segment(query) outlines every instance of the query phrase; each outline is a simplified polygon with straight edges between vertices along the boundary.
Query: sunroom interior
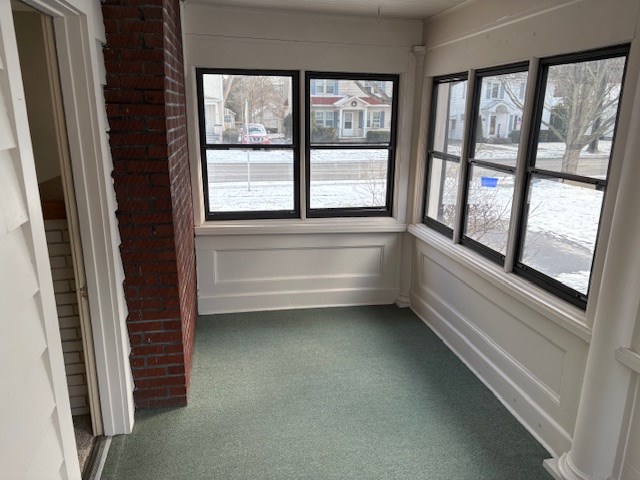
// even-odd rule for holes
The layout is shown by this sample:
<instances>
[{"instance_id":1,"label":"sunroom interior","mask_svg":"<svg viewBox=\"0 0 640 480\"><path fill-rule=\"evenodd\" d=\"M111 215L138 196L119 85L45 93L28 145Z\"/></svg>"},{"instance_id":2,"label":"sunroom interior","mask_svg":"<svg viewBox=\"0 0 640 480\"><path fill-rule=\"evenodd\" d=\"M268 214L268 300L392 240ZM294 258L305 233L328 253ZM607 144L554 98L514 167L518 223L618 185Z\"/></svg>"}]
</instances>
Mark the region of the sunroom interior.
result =
<instances>
[{"instance_id":1,"label":"sunroom interior","mask_svg":"<svg viewBox=\"0 0 640 480\"><path fill-rule=\"evenodd\" d=\"M303 328L316 320L318 343L302 338L302 346L322 358L355 358L359 348L340 336L340 326L360 338L378 334L407 347L395 361L415 362L416 372L442 380L437 361L458 362L450 388L468 374L489 412L495 403L532 442L523 451L545 460L538 473L559 480L640 480L640 221L638 216L640 165L640 2L636 0L495 0L381 1L189 0L148 3L110 0L89 7L74 0L29 0L24 3L53 18L72 170L87 274L85 287L93 339L94 401L100 411L98 431L114 441L92 468L107 478L209 474L188 449L190 429L199 431L212 419L226 428L254 398L232 380L236 368L265 372L273 351L291 348ZM47 329L54 407L27 405L46 410L61 452L47 458L58 469L50 478L80 478L74 451L60 340ZM20 94L7 17L0 19L0 93L19 142L0 145L23 156L29 137L21 133ZM269 457L260 465L246 440L229 426L225 478L251 478L262 470L267 478L299 478ZM300 469L306 477L333 478L322 467L333 459L309 448ZM35 451L22 462L33 470L41 455L25 436L4 451ZM392 478L380 456L380 465L335 478ZM164 259L193 264L194 274L151 269ZM278 416L258 420L287 426L287 398L277 391ZM131 190L163 187L164 203L131 195ZM152 75L156 53L163 62L159 84L121 76ZM44 236L20 223L34 252L46 247ZM136 225L136 207L171 225ZM142 293L157 288L172 306L157 308ZM297 446L276 427L272 435L250 439ZM144 22L156 22L177 35L157 39ZM39 316L57 318L52 287ZM83 88L80 65L93 69L85 97L72 101ZM516 478L506 469L487 473L478 467L477 478ZM26 467L0 453L8 473L26 472ZM29 172L24 183L31 219L39 197L28 189ZM138 106L144 132L131 132L140 118L126 118ZM318 372L309 370L301 376L319 387ZM4 296L0 320L14 311ZM161 453L183 444L177 460ZM18 433L7 407L0 417ZM168 153L183 128L186 142ZM433 470L427 478L453 478L445 471ZM197 302L197 329L190 312L189 301ZM349 418L365 418L366 401ZM384 369L374 355L368 372ZM140 35L144 43L137 49L126 43ZM485 456L509 456L511 446ZM194 212L178 221L176 210ZM173 435L162 447L157 436ZM144 467L156 454L156 467ZM420 390L406 385L408 396ZM389 441L389 455L399 449Z\"/></svg>"}]
</instances>

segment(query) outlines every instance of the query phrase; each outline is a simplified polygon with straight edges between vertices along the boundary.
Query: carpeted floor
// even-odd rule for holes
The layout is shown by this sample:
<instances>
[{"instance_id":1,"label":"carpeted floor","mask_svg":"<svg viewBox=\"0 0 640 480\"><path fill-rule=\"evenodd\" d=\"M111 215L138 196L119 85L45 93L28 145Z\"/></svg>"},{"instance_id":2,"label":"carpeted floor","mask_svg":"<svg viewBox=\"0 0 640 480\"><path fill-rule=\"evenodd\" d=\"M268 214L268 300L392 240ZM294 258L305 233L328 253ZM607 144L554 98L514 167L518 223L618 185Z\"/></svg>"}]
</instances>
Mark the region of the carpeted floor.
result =
<instances>
[{"instance_id":1,"label":"carpeted floor","mask_svg":"<svg viewBox=\"0 0 640 480\"><path fill-rule=\"evenodd\" d=\"M133 435L114 438L102 476L103 480L219 479L224 480L344 479L515 480L550 480L541 463L549 455L482 384L410 310L389 306L376 306L232 314L201 317L198 324L195 355L189 403L187 408L137 412Z\"/></svg>"}]
</instances>

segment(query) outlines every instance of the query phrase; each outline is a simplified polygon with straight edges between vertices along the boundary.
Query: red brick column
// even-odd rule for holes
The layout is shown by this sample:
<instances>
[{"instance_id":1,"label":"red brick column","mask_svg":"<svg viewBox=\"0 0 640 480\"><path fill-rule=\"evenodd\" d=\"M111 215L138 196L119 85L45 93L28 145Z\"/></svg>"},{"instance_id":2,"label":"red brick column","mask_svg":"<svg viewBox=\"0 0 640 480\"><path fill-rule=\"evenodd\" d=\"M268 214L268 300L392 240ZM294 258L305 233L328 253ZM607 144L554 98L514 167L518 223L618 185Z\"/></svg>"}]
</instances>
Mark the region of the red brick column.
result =
<instances>
[{"instance_id":1,"label":"red brick column","mask_svg":"<svg viewBox=\"0 0 640 480\"><path fill-rule=\"evenodd\" d=\"M137 408L153 408L186 405L197 313L196 304L195 250L193 215L187 142L185 98L179 0L106 0L102 5L107 41L104 51L107 80L105 95L110 131L110 142L114 166L113 177L118 205L117 215L122 243L120 248L125 272L125 292L129 312L128 327L132 349L131 362L136 389L134 395Z\"/></svg>"}]
</instances>

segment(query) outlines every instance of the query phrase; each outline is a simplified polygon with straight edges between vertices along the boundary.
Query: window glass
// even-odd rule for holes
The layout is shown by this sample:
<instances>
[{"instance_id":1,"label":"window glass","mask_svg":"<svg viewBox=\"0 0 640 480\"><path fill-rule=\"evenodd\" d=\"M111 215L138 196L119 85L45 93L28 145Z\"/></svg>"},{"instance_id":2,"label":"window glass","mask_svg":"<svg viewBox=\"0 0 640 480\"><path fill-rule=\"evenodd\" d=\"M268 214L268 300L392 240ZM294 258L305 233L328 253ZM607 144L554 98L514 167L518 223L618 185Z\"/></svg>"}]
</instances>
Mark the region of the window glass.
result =
<instances>
[{"instance_id":1,"label":"window glass","mask_svg":"<svg viewBox=\"0 0 640 480\"><path fill-rule=\"evenodd\" d=\"M311 150L310 167L310 208L315 209L377 207L384 207L386 203L388 164L388 149L359 149L355 150L333 149L322 149L320 150Z\"/></svg>"},{"instance_id":2,"label":"window glass","mask_svg":"<svg viewBox=\"0 0 640 480\"><path fill-rule=\"evenodd\" d=\"M535 168L603 179L607 177L608 168L626 57L617 57L598 60L549 66L542 114L539 125L539 130Z\"/></svg>"},{"instance_id":3,"label":"window glass","mask_svg":"<svg viewBox=\"0 0 640 480\"><path fill-rule=\"evenodd\" d=\"M527 222L521 257L522 262L542 273L585 295L588 290L592 260L594 255L600 215L604 195L602 191L596 190L594 185L590 184L538 177L534 176L531 184L527 202Z\"/></svg>"},{"instance_id":4,"label":"window glass","mask_svg":"<svg viewBox=\"0 0 640 480\"><path fill-rule=\"evenodd\" d=\"M207 74L202 75L206 142L210 144L292 144L292 93L291 76L269 75Z\"/></svg>"},{"instance_id":5,"label":"window glass","mask_svg":"<svg viewBox=\"0 0 640 480\"><path fill-rule=\"evenodd\" d=\"M310 113L312 121L310 132L310 138L313 143L381 143L386 144L390 143L394 87L394 82L377 81L368 79L331 79L311 78L310 83ZM317 115L322 111L324 121L319 123Z\"/></svg>"},{"instance_id":6,"label":"window glass","mask_svg":"<svg viewBox=\"0 0 640 480\"><path fill-rule=\"evenodd\" d=\"M460 164L457 162L444 160L437 157L433 157L430 163L430 167L428 175L425 212L426 216L435 220L451 229L454 228L455 222L459 176Z\"/></svg>"},{"instance_id":7,"label":"window glass","mask_svg":"<svg viewBox=\"0 0 640 480\"><path fill-rule=\"evenodd\" d=\"M436 100L433 130L433 144L430 148L435 151L460 156L464 130L465 95L467 80L462 81L446 82L436 84L435 89Z\"/></svg>"},{"instance_id":8,"label":"window glass","mask_svg":"<svg viewBox=\"0 0 640 480\"><path fill-rule=\"evenodd\" d=\"M475 159L489 161L496 164L515 167L521 133L524 98L520 93L525 91L528 74L527 70L519 72L479 77L481 91L475 124L474 147L470 156Z\"/></svg>"},{"instance_id":9,"label":"window glass","mask_svg":"<svg viewBox=\"0 0 640 480\"><path fill-rule=\"evenodd\" d=\"M208 208L210 212L274 211L294 209L294 156L292 150L270 150L235 149L231 150L208 150L207 155L207 166L209 203Z\"/></svg>"},{"instance_id":10,"label":"window glass","mask_svg":"<svg viewBox=\"0 0 640 480\"><path fill-rule=\"evenodd\" d=\"M506 253L509 226L514 189L514 175L510 173L488 168L481 167L477 165L471 165L470 178L468 186L466 209L467 213L464 234L468 237L503 255Z\"/></svg>"}]
</instances>

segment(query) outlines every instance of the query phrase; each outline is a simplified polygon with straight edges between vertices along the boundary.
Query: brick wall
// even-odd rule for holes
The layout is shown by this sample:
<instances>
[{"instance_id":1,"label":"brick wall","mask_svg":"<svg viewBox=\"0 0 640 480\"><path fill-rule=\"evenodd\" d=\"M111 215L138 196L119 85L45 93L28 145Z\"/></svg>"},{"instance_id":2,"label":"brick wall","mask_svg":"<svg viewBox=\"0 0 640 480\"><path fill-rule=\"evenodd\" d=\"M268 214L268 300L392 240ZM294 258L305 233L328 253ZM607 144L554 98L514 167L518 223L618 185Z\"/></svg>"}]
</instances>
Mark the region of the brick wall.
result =
<instances>
[{"instance_id":1,"label":"brick wall","mask_svg":"<svg viewBox=\"0 0 640 480\"><path fill-rule=\"evenodd\" d=\"M195 250L187 137L179 0L106 0L102 6L107 38L104 54L107 76L105 96L110 127L110 141L114 166L113 178L118 204L117 214L122 242L121 250L125 273L125 292L129 311L128 326L132 348L131 361L136 389L134 395L137 407L153 408L186 404L196 317Z\"/></svg>"},{"instance_id":2,"label":"brick wall","mask_svg":"<svg viewBox=\"0 0 640 480\"><path fill-rule=\"evenodd\" d=\"M66 219L46 220L44 222L52 274L59 325L72 415L81 415L89 413L88 389L78 303L68 227Z\"/></svg>"}]
</instances>

